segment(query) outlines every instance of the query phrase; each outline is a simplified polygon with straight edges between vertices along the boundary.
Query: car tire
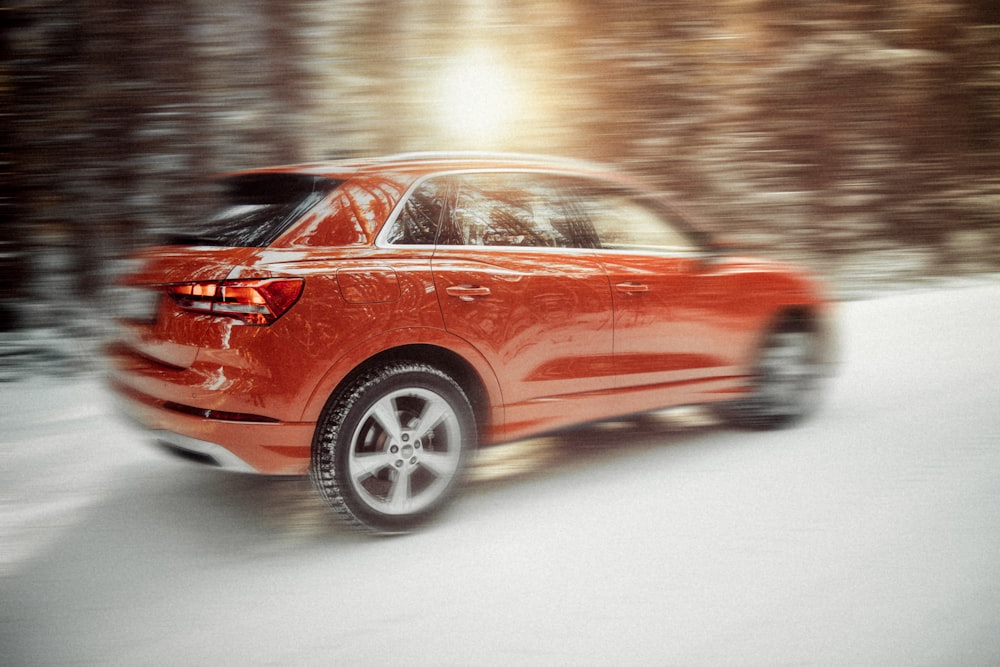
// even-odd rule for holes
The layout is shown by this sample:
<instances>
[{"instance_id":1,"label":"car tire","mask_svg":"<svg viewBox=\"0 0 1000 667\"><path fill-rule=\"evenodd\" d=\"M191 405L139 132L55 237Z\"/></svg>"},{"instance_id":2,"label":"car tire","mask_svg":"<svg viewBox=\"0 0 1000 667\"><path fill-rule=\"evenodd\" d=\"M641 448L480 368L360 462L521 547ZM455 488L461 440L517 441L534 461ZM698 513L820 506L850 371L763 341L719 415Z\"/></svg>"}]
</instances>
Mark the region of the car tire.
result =
<instances>
[{"instance_id":1,"label":"car tire","mask_svg":"<svg viewBox=\"0 0 1000 667\"><path fill-rule=\"evenodd\" d=\"M447 503L462 479L468 453L476 443L476 423L470 403L463 389L447 374L427 364L401 361L374 368L359 375L328 405L318 424L313 447L312 478L321 496L349 524L369 531L389 534L407 532L425 522Z\"/></svg>"},{"instance_id":2,"label":"car tire","mask_svg":"<svg viewBox=\"0 0 1000 667\"><path fill-rule=\"evenodd\" d=\"M773 329L765 336L758 350L751 375L751 390L739 400L717 404L717 413L725 422L734 427L755 430L777 429L792 425L815 411L821 395L824 375L820 361L820 338L812 329L797 322L790 322Z\"/></svg>"}]
</instances>

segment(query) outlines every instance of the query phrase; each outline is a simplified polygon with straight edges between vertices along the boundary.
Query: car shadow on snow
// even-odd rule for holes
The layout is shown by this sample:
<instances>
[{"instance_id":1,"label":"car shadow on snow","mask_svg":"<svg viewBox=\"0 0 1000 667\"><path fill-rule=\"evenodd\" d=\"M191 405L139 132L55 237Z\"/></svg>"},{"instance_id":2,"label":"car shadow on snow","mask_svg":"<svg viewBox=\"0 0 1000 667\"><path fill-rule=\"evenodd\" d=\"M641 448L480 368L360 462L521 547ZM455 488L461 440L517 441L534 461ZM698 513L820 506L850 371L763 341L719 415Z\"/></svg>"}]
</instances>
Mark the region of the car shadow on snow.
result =
<instances>
[{"instance_id":1,"label":"car shadow on snow","mask_svg":"<svg viewBox=\"0 0 1000 667\"><path fill-rule=\"evenodd\" d=\"M206 546L216 545L222 552L235 548L257 552L307 543L355 542L366 537L340 523L320 498L308 477L268 477L194 468L185 463L171 464L176 472L161 481L161 493L170 498L170 503L159 502L147 510L162 515L163 522L193 533L192 540ZM549 435L483 448L472 457L465 483L454 502L462 503L462 497L507 492L520 485L555 479L648 452L690 443L700 435L720 431L719 422L704 408L686 407L587 425Z\"/></svg>"},{"instance_id":2,"label":"car shadow on snow","mask_svg":"<svg viewBox=\"0 0 1000 667\"><path fill-rule=\"evenodd\" d=\"M98 563L107 568L109 552L126 570L129 563L174 569L185 563L225 563L234 558L243 561L269 558L310 549L363 543L370 538L339 523L305 477L273 477L227 473L163 457L154 462L127 466L101 495L61 536L58 545L33 566L43 568L72 561L71 567L86 567L84 563ZM461 504L463 496L483 496L514 491L518 486L546 482L611 463L627 462L628 458L685 444L705 444L700 436L719 431L716 421L698 409L682 409L589 425L552 435L485 448L473 458L466 483L455 501ZM461 513L446 513L440 521L462 520ZM58 562L43 564L48 557Z\"/></svg>"},{"instance_id":3,"label":"car shadow on snow","mask_svg":"<svg viewBox=\"0 0 1000 667\"><path fill-rule=\"evenodd\" d=\"M555 477L576 470L635 455L641 452L688 442L694 434L720 429L720 422L706 408L686 406L613 420L592 423L545 436L483 448L477 453L469 473L465 493L488 492L492 489L542 477Z\"/></svg>"},{"instance_id":4,"label":"car shadow on snow","mask_svg":"<svg viewBox=\"0 0 1000 667\"><path fill-rule=\"evenodd\" d=\"M543 436L482 448L473 455L464 484L453 503L461 504L464 497L506 493L524 485L547 482L612 463L622 462L645 453L690 444L705 445L701 436L721 432L720 423L709 410L698 407L682 407L615 420L594 423ZM316 540L322 542L358 539L358 534L339 522L317 494L308 478L291 478L208 474L196 493L217 512L240 514L250 540L260 540L260 532L287 543ZM446 510L440 521L446 523L452 518L462 520ZM210 507L202 507L201 512L210 511Z\"/></svg>"}]
</instances>

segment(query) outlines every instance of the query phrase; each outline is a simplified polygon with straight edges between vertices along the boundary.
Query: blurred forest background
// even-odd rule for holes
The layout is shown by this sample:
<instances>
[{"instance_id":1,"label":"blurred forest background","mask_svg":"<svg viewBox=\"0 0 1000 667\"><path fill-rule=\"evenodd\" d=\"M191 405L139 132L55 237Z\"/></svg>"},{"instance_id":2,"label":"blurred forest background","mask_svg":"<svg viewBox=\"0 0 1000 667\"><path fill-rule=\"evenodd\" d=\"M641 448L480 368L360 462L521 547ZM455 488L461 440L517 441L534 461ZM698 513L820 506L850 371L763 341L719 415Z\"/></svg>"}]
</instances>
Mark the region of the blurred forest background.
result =
<instances>
[{"instance_id":1,"label":"blurred forest background","mask_svg":"<svg viewBox=\"0 0 1000 667\"><path fill-rule=\"evenodd\" d=\"M70 352L51 352L57 363L81 363L80 341L93 338L117 258L195 212L208 175L228 170L272 164L411 150L480 149L553 153L603 161L636 172L701 215L713 230L758 251L807 263L846 295L857 284L1000 270L1000 4L995 0L502 0L12 0L2 5L0 193L0 336L10 343L0 354L23 356L28 331L35 351L69 341Z\"/></svg>"}]
</instances>

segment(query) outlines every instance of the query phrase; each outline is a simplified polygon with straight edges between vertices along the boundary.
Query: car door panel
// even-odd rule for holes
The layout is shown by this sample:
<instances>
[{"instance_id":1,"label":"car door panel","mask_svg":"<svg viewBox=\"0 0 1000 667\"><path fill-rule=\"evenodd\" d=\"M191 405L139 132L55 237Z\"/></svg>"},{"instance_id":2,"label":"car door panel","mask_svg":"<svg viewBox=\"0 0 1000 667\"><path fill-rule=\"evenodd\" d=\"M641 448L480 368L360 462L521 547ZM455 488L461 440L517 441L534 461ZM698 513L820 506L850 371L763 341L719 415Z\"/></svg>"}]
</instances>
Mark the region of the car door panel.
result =
<instances>
[{"instance_id":1,"label":"car door panel","mask_svg":"<svg viewBox=\"0 0 1000 667\"><path fill-rule=\"evenodd\" d=\"M599 258L608 275L613 295L616 388L626 390L650 387L653 401L671 402L679 398L673 389L706 380L715 380L739 374L738 361L744 356L742 344L731 333L741 327L734 317L731 295L737 289L733 278L717 271L675 213L623 190L589 189L578 187L578 210L589 217L600 242Z\"/></svg>"},{"instance_id":2,"label":"car door panel","mask_svg":"<svg viewBox=\"0 0 1000 667\"><path fill-rule=\"evenodd\" d=\"M499 173L469 173L456 177L432 261L434 279L446 329L470 342L489 360L501 382L508 422L516 432L530 424L552 424L579 420L579 403L568 404L560 399L608 391L614 386L612 348L613 331L611 290L603 267L596 260L592 250L575 247L577 230L569 224L558 185L535 174Z\"/></svg>"},{"instance_id":3,"label":"car door panel","mask_svg":"<svg viewBox=\"0 0 1000 667\"><path fill-rule=\"evenodd\" d=\"M602 267L589 255L577 256L551 253L438 247L433 260L433 274L447 330L473 343L491 361L502 380L505 403L510 404L606 389L612 386L612 308L610 288Z\"/></svg>"}]
</instances>

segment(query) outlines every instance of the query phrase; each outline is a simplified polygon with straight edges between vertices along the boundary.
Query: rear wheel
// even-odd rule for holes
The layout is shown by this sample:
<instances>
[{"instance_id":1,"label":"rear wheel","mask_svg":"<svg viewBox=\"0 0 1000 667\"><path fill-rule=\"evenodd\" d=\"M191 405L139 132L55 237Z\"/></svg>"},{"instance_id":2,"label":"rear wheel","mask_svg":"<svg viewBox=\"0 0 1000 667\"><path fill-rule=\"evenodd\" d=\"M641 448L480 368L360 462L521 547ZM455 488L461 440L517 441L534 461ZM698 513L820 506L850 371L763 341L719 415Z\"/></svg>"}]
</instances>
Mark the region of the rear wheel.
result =
<instances>
[{"instance_id":1,"label":"rear wheel","mask_svg":"<svg viewBox=\"0 0 1000 667\"><path fill-rule=\"evenodd\" d=\"M314 444L312 475L320 494L349 523L372 531L388 533L406 532L428 519L446 503L461 479L468 451L475 442L475 421L469 401L459 385L446 374L431 366L415 362L396 362L361 374L326 410L318 426Z\"/></svg>"},{"instance_id":2,"label":"rear wheel","mask_svg":"<svg viewBox=\"0 0 1000 667\"><path fill-rule=\"evenodd\" d=\"M812 413L818 404L822 387L823 373L819 358L820 348L818 335L806 328L790 324L769 332L759 350L752 375L752 390L739 400L719 405L719 413L725 421L737 427L756 429L772 429L787 426Z\"/></svg>"}]
</instances>

